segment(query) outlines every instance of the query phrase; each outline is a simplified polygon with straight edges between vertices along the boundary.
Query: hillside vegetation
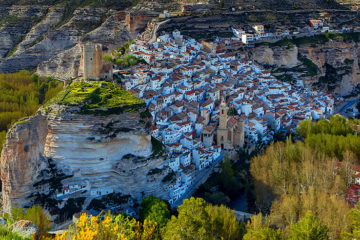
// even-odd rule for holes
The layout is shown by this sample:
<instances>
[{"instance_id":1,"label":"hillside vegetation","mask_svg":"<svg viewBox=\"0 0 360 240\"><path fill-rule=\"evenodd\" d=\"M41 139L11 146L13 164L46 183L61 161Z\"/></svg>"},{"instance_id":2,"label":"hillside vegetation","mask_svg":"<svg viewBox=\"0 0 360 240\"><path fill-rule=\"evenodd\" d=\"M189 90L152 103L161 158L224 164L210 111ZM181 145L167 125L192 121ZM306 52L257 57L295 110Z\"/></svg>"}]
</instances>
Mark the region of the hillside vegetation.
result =
<instances>
[{"instance_id":1,"label":"hillside vegetation","mask_svg":"<svg viewBox=\"0 0 360 240\"><path fill-rule=\"evenodd\" d=\"M17 73L7 74L0 74L0 152L4 141L6 132L14 122L24 117L33 115L39 107L58 93L62 88L63 84L50 78L40 78L35 75L31 75L29 71L21 71Z\"/></svg>"}]
</instances>

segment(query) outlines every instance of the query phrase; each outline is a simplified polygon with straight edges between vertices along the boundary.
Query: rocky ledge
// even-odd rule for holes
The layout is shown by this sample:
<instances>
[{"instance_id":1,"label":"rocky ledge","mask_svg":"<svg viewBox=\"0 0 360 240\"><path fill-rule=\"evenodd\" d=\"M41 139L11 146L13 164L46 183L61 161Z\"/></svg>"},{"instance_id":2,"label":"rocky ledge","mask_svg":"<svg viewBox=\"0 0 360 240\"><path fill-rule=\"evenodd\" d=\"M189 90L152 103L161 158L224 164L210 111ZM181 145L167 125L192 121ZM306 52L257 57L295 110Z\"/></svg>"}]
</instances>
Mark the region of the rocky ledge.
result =
<instances>
[{"instance_id":1,"label":"rocky ledge","mask_svg":"<svg viewBox=\"0 0 360 240\"><path fill-rule=\"evenodd\" d=\"M9 211L13 206L21 206L25 207L39 202L46 206L49 202L56 203L60 210L66 200L73 197L90 199L113 192L129 195L134 199L139 200L144 196L151 194L166 199L168 198L168 183L163 181L164 177L170 173L160 146L153 147L154 141L151 137L149 128L151 119L144 106L135 101L136 97L122 95L123 99L130 99L127 109L124 103L110 104L116 97L107 97L108 102L104 103L86 98L84 91L94 97L92 90L102 96L104 87L95 87L100 83L88 84L88 85L64 90L53 103L39 110L35 116L21 121L16 124L9 130L1 157L1 175L3 194L3 206L5 211ZM65 185L74 191L73 195L62 195ZM84 104L78 103L72 107L71 101L79 101L80 95ZM79 90L81 94L73 94ZM44 197L49 201L42 201ZM112 89L117 87L110 85Z\"/></svg>"}]
</instances>

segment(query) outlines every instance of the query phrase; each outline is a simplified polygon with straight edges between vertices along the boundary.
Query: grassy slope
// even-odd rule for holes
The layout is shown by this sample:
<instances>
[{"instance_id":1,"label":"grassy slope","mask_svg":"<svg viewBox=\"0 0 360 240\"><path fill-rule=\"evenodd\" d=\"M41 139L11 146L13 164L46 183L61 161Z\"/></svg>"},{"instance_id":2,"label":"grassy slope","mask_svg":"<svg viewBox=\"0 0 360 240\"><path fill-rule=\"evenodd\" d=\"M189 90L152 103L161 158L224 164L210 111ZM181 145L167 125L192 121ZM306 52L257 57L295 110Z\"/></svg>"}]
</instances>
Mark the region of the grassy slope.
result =
<instances>
[{"instance_id":1,"label":"grassy slope","mask_svg":"<svg viewBox=\"0 0 360 240\"><path fill-rule=\"evenodd\" d=\"M110 110L129 111L131 112L136 111L141 107L144 107L145 105L144 101L123 89L117 85L112 83L104 82L100 81L100 82L87 83L83 82L75 82L70 85L67 89L62 91L51 103L69 106L80 106L84 112L93 112L100 109L107 110L111 113L113 112Z\"/></svg>"}]
</instances>

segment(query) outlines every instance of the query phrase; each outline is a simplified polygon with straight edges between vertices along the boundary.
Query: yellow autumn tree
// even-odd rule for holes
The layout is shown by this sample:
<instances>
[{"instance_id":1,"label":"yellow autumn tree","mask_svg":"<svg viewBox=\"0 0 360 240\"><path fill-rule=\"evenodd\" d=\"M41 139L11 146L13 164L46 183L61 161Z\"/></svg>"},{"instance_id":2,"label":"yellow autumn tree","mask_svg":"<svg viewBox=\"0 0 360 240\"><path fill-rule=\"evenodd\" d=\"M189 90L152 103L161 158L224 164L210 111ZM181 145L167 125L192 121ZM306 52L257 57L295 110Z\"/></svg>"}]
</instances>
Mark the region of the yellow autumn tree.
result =
<instances>
[{"instance_id":1,"label":"yellow autumn tree","mask_svg":"<svg viewBox=\"0 0 360 240\"><path fill-rule=\"evenodd\" d=\"M154 238L157 228L157 224L149 219L146 219L143 224L135 219L123 215L113 216L112 214L108 213L105 214L102 220L97 216L89 216L85 213L80 216L79 220L64 233L63 234L59 234L53 239L58 240L147 240L156 239Z\"/></svg>"}]
</instances>

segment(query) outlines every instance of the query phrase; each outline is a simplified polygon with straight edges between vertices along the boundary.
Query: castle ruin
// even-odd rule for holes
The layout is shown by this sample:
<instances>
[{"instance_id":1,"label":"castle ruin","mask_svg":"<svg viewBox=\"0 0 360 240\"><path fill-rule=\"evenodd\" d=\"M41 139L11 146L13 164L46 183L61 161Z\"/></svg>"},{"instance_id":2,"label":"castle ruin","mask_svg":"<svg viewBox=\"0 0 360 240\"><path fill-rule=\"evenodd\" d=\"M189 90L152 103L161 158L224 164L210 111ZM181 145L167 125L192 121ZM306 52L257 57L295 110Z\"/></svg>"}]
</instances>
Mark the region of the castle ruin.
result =
<instances>
[{"instance_id":1,"label":"castle ruin","mask_svg":"<svg viewBox=\"0 0 360 240\"><path fill-rule=\"evenodd\" d=\"M102 44L86 43L81 45L82 53L81 60L83 68L83 76L85 81L90 80L113 79L113 69L112 64L103 62L103 58L104 52L108 50Z\"/></svg>"}]
</instances>

